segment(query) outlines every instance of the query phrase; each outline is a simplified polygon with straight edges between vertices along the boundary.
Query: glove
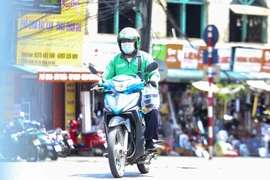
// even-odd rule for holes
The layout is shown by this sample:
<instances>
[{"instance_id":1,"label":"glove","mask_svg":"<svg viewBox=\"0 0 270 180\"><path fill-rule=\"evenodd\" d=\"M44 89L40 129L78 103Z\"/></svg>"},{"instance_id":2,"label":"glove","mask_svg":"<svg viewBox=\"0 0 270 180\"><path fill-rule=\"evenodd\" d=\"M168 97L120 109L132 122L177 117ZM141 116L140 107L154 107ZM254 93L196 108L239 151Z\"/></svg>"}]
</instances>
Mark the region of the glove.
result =
<instances>
[{"instance_id":1,"label":"glove","mask_svg":"<svg viewBox=\"0 0 270 180\"><path fill-rule=\"evenodd\" d=\"M160 79L157 75L153 75L150 79L150 81L149 81L153 87L157 87L158 83Z\"/></svg>"},{"instance_id":2,"label":"glove","mask_svg":"<svg viewBox=\"0 0 270 180\"><path fill-rule=\"evenodd\" d=\"M150 84L154 87L157 87L157 83L154 81L147 81L147 85L149 83Z\"/></svg>"}]
</instances>

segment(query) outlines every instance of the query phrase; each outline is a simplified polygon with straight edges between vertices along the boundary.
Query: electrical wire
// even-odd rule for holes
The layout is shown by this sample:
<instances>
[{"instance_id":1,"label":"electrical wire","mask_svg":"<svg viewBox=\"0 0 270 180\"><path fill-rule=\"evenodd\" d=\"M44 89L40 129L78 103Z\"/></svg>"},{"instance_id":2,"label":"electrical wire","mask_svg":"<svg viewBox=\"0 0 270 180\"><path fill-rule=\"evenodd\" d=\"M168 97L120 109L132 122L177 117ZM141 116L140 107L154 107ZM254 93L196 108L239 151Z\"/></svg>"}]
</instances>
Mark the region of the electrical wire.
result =
<instances>
[{"instance_id":1,"label":"electrical wire","mask_svg":"<svg viewBox=\"0 0 270 180\"><path fill-rule=\"evenodd\" d=\"M112 7L110 7L105 10L107 11L102 11L102 14L106 14L108 16L107 18L103 17L104 18L100 18L97 16L101 14L99 13L94 16L89 16L82 19L75 21L78 23L82 23L82 22L87 20L92 19L98 18L99 21L103 21L113 18L110 16L114 14L114 11L111 10ZM120 3L119 1L119 7L117 8L121 9L120 13L119 14L121 15L131 10L133 8L129 6L129 4L124 0L119 0L122 2ZM22 35L18 38L20 39L26 37L24 36L30 37L34 35L40 34L41 33L47 29L44 29L30 34L28 34L26 33L25 35L21 34ZM40 20L46 17L51 16L56 14L47 14L42 17L37 19L32 22L27 26L23 28L19 29L20 30L21 30L30 26ZM71 15L65 22L67 23L72 22L67 20L71 18L73 19L73 15ZM68 9L64 9L63 11L66 11L70 9L69 7ZM113 1L106 1L107 3L110 2L115 2ZM88 4L90 2L88 1L84 3ZM54 28L58 25L55 25L51 28ZM84 28L83 26L82 28Z\"/></svg>"},{"instance_id":2,"label":"electrical wire","mask_svg":"<svg viewBox=\"0 0 270 180\"><path fill-rule=\"evenodd\" d=\"M95 16L89 16L83 19L81 19L76 23L80 23L89 19L97 18L101 21L103 21L109 19L111 19L111 15L114 14L114 11L112 11L112 8L114 9L116 7L112 5L113 7L105 7L105 12L103 9L102 13L100 13ZM124 0L121 0L123 1L119 2L119 7L118 7L120 10L119 15L121 15L135 8L133 8L133 7ZM21 34L21 36L17 39L25 38L23 37L27 36L27 39L28 38L35 35L39 34L45 31L46 30L40 30L40 31L33 33L25 35ZM54 15L55 14L47 14L43 16L34 21L30 24L29 23L28 27L40 20L46 17ZM106 17L101 18L97 16L100 14L104 15L104 14L108 16L107 18ZM57 39L58 37L62 37L62 34L58 34L56 37L54 34L54 38ZM73 17L72 15L68 17L68 19L64 22L70 22L69 19L70 18L74 18ZM79 43L82 43L78 41L73 43L73 46L75 46ZM34 41L37 43L43 41L41 40L39 41ZM115 2L113 1L106 1L107 3L110 2ZM69 9L64 9L65 11ZM56 25L52 27L56 27ZM88 2L85 3L89 3L89 0ZM21 27L20 32L22 29ZM72 48L71 46L70 49ZM25 28L27 28L26 26ZM83 26L82 28L84 28Z\"/></svg>"}]
</instances>

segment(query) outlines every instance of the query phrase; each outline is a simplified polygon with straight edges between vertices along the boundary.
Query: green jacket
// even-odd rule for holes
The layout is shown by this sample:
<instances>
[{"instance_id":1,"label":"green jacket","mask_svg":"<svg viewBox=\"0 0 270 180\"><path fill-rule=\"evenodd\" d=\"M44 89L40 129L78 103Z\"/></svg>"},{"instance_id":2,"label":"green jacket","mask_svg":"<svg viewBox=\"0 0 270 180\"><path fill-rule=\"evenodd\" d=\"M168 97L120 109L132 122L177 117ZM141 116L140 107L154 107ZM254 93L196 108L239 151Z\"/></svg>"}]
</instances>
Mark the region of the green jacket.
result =
<instances>
[{"instance_id":1,"label":"green jacket","mask_svg":"<svg viewBox=\"0 0 270 180\"><path fill-rule=\"evenodd\" d=\"M153 59L151 55L143 51L138 51L129 63L122 53L117 54L109 63L106 68L103 74L103 76L106 80L111 79L115 76L124 74L129 76L136 77L138 70L138 56L141 56L141 59L142 69L141 69L143 77L145 81L152 80L150 81L155 81L157 85L160 79L160 75L158 69L145 75L147 65L148 66L152 61L153 63Z\"/></svg>"}]
</instances>

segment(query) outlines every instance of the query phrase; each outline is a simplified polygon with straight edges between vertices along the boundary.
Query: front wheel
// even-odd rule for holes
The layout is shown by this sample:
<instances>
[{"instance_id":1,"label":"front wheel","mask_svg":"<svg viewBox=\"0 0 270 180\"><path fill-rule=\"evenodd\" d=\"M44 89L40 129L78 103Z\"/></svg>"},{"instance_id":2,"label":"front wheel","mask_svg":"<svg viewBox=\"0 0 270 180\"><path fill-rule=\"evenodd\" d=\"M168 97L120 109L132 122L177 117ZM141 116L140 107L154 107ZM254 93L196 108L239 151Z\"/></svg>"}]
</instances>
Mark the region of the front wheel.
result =
<instances>
[{"instance_id":1,"label":"front wheel","mask_svg":"<svg viewBox=\"0 0 270 180\"><path fill-rule=\"evenodd\" d=\"M108 137L108 156L110 169L112 173L115 178L119 178L123 176L125 171L126 160L126 156L125 156L123 151L124 143L124 131L120 125L109 130Z\"/></svg>"},{"instance_id":2,"label":"front wheel","mask_svg":"<svg viewBox=\"0 0 270 180\"><path fill-rule=\"evenodd\" d=\"M61 157L65 157L64 158L70 155L71 154L71 150L70 146L69 146L65 144L61 144L62 151L59 152L59 156Z\"/></svg>"},{"instance_id":3,"label":"front wheel","mask_svg":"<svg viewBox=\"0 0 270 180\"><path fill-rule=\"evenodd\" d=\"M54 150L50 153L52 153L50 159L54 161L56 161L58 159L59 155L59 153Z\"/></svg>"},{"instance_id":4,"label":"front wheel","mask_svg":"<svg viewBox=\"0 0 270 180\"><path fill-rule=\"evenodd\" d=\"M48 151L46 146L42 146L40 149L39 154L39 160L44 161L48 156Z\"/></svg>"},{"instance_id":5,"label":"front wheel","mask_svg":"<svg viewBox=\"0 0 270 180\"><path fill-rule=\"evenodd\" d=\"M149 170L150 168L148 164L137 164L138 170L141 172L139 173L145 174L149 173Z\"/></svg>"}]
</instances>

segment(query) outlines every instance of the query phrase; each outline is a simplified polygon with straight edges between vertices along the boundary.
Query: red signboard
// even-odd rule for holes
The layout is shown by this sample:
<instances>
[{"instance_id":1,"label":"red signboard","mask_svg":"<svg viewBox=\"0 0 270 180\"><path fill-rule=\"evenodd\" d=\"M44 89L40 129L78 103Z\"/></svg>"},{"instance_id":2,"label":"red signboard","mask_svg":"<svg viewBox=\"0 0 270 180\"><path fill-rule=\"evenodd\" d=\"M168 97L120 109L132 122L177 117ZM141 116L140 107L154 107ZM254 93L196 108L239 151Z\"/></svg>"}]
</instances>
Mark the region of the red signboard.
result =
<instances>
[{"instance_id":1,"label":"red signboard","mask_svg":"<svg viewBox=\"0 0 270 180\"><path fill-rule=\"evenodd\" d=\"M86 72L38 72L37 75L37 81L40 82L97 82L99 81L99 77L93 74Z\"/></svg>"},{"instance_id":2,"label":"red signboard","mask_svg":"<svg viewBox=\"0 0 270 180\"><path fill-rule=\"evenodd\" d=\"M263 50L262 63L261 68L261 72L265 72L270 73L270 49L265 49Z\"/></svg>"}]
</instances>

